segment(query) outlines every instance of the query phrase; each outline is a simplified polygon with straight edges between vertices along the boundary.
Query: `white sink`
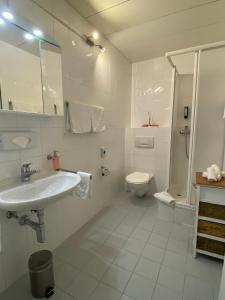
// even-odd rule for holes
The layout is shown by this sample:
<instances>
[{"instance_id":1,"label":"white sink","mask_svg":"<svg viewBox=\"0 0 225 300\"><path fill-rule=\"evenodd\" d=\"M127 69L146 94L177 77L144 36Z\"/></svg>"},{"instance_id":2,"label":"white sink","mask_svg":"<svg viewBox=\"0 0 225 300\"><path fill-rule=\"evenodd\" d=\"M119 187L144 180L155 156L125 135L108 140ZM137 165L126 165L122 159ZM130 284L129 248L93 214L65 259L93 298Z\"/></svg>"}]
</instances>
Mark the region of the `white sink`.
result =
<instances>
[{"instance_id":1,"label":"white sink","mask_svg":"<svg viewBox=\"0 0 225 300\"><path fill-rule=\"evenodd\" d=\"M39 209L43 208L50 203L54 202L60 196L73 190L75 186L79 184L81 179L79 175L74 173L64 172L61 171L53 175L28 183L0 192L0 209L8 211L15 211Z\"/></svg>"}]
</instances>

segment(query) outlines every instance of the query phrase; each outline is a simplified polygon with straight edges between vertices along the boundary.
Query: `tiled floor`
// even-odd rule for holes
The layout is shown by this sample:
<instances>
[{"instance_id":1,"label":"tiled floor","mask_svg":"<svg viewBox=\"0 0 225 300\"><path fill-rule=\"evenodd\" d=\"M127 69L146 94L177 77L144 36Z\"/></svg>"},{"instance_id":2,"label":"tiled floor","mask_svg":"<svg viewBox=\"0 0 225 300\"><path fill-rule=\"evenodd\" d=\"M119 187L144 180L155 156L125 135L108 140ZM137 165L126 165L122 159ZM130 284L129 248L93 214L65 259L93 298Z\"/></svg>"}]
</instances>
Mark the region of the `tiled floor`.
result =
<instances>
[{"instance_id":1,"label":"tiled floor","mask_svg":"<svg viewBox=\"0 0 225 300\"><path fill-rule=\"evenodd\" d=\"M52 300L70 300L74 299L83 300L162 300L217 300L222 266L220 261L204 256L198 256L196 260L192 256L192 228L184 225L166 221L159 218L158 205L153 199L136 200L128 194L124 194L111 208L107 209L64 243L54 252L55 262L56 293ZM28 300L33 299L29 294L29 281L26 275L0 296L0 300Z\"/></svg>"}]
</instances>

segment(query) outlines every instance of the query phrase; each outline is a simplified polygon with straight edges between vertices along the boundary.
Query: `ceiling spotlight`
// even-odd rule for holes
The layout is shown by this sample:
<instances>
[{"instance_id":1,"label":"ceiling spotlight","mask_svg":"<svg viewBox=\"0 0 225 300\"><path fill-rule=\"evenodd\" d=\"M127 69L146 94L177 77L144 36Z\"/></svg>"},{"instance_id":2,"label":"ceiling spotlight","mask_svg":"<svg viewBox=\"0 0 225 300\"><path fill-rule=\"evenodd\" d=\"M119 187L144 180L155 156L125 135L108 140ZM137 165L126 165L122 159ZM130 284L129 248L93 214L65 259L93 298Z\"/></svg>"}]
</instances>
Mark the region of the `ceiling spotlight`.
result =
<instances>
[{"instance_id":1,"label":"ceiling spotlight","mask_svg":"<svg viewBox=\"0 0 225 300\"><path fill-rule=\"evenodd\" d=\"M106 48L101 45L96 45L100 50L103 54L106 50Z\"/></svg>"},{"instance_id":2,"label":"ceiling spotlight","mask_svg":"<svg viewBox=\"0 0 225 300\"><path fill-rule=\"evenodd\" d=\"M43 35L43 32L39 29L34 29L33 32L33 34L39 37Z\"/></svg>"},{"instance_id":3,"label":"ceiling spotlight","mask_svg":"<svg viewBox=\"0 0 225 300\"><path fill-rule=\"evenodd\" d=\"M72 45L72 46L76 46L76 41L74 40L71 41Z\"/></svg>"},{"instance_id":4,"label":"ceiling spotlight","mask_svg":"<svg viewBox=\"0 0 225 300\"><path fill-rule=\"evenodd\" d=\"M28 40L33 40L34 38L34 36L33 35L29 33L25 33L24 37Z\"/></svg>"},{"instance_id":5,"label":"ceiling spotlight","mask_svg":"<svg viewBox=\"0 0 225 300\"><path fill-rule=\"evenodd\" d=\"M5 23L5 22L1 17L0 19L0 25L6 24Z\"/></svg>"},{"instance_id":6,"label":"ceiling spotlight","mask_svg":"<svg viewBox=\"0 0 225 300\"><path fill-rule=\"evenodd\" d=\"M95 40L97 40L99 36L99 33L96 31L95 30L92 34L92 38Z\"/></svg>"},{"instance_id":7,"label":"ceiling spotlight","mask_svg":"<svg viewBox=\"0 0 225 300\"><path fill-rule=\"evenodd\" d=\"M8 20L13 20L14 18L13 14L7 11L3 11L2 14L3 17Z\"/></svg>"},{"instance_id":8,"label":"ceiling spotlight","mask_svg":"<svg viewBox=\"0 0 225 300\"><path fill-rule=\"evenodd\" d=\"M105 49L107 48L103 47L99 50L103 53L107 50Z\"/></svg>"}]
</instances>

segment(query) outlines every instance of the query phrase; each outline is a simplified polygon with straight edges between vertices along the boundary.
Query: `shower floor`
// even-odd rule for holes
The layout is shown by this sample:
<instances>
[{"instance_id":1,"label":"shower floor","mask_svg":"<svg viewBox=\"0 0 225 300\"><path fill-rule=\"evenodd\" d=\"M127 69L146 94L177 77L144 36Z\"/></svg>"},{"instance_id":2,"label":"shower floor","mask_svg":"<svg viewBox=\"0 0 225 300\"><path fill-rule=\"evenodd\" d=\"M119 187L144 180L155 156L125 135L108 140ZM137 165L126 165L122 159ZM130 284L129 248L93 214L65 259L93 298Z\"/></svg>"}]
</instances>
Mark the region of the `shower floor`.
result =
<instances>
[{"instance_id":1,"label":"shower floor","mask_svg":"<svg viewBox=\"0 0 225 300\"><path fill-rule=\"evenodd\" d=\"M171 184L170 188L169 189L170 194L175 198L177 202L180 202L184 204L187 204L186 190L185 188L180 186L176 184Z\"/></svg>"},{"instance_id":2,"label":"shower floor","mask_svg":"<svg viewBox=\"0 0 225 300\"><path fill-rule=\"evenodd\" d=\"M186 189L178 185L174 184L172 184L169 189L169 193L175 198L177 204L184 207L189 207L194 208L195 206L195 194L193 191L191 198L191 206L188 202L186 194Z\"/></svg>"}]
</instances>

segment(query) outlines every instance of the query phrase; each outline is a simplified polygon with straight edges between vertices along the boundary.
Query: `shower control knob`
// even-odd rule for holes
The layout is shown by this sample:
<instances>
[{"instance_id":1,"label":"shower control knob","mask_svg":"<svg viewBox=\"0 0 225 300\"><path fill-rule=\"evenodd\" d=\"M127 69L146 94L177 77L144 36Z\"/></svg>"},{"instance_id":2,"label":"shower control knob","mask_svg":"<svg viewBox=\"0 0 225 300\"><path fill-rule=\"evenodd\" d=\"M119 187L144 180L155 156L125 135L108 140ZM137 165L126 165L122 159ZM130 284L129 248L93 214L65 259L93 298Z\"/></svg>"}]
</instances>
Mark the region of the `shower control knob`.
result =
<instances>
[{"instance_id":1,"label":"shower control knob","mask_svg":"<svg viewBox=\"0 0 225 300\"><path fill-rule=\"evenodd\" d=\"M182 128L179 132L180 134L184 134L185 132L184 128L183 130Z\"/></svg>"}]
</instances>

